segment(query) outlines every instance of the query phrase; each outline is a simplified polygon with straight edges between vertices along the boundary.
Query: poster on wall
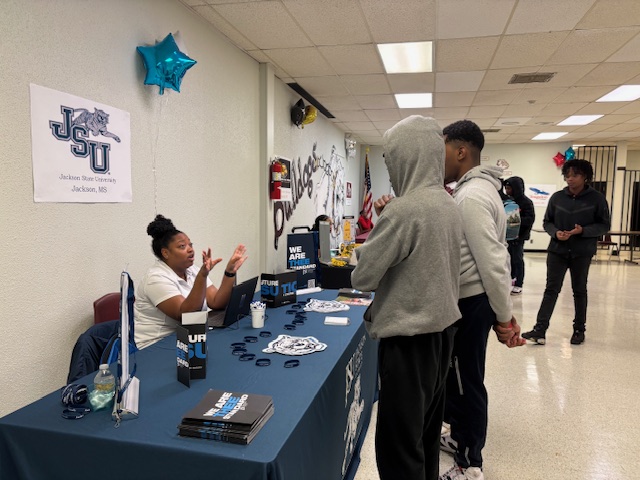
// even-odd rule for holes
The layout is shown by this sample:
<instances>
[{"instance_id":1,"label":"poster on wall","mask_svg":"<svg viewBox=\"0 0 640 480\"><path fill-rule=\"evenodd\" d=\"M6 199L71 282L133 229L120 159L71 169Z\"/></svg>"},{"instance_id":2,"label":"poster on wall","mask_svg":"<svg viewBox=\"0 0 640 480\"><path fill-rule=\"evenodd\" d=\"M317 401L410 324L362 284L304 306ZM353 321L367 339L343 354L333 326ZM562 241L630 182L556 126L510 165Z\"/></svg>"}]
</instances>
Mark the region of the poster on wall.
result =
<instances>
[{"instance_id":1,"label":"poster on wall","mask_svg":"<svg viewBox=\"0 0 640 480\"><path fill-rule=\"evenodd\" d=\"M32 155L35 202L102 203L123 203L132 201L130 139L130 113L93 101L30 83Z\"/></svg>"},{"instance_id":2,"label":"poster on wall","mask_svg":"<svg viewBox=\"0 0 640 480\"><path fill-rule=\"evenodd\" d=\"M526 190L525 195L531 199L535 207L546 207L548 203L550 196L557 191L557 186L554 184L531 184L525 186Z\"/></svg>"},{"instance_id":3,"label":"poster on wall","mask_svg":"<svg viewBox=\"0 0 640 480\"><path fill-rule=\"evenodd\" d=\"M346 182L346 192L345 205L347 206L351 206L352 202L352 183L350 182Z\"/></svg>"}]
</instances>

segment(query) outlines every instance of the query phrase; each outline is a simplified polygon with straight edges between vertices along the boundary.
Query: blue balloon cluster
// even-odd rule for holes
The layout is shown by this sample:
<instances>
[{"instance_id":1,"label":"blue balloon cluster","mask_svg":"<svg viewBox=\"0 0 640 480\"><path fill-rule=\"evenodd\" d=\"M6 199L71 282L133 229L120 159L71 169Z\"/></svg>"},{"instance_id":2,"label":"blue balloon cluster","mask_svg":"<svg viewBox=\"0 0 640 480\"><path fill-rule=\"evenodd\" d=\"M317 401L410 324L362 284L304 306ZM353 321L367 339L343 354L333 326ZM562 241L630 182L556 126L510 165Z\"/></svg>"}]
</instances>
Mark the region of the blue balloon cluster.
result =
<instances>
[{"instance_id":1,"label":"blue balloon cluster","mask_svg":"<svg viewBox=\"0 0 640 480\"><path fill-rule=\"evenodd\" d=\"M143 58L146 70L145 85L159 85L159 94L163 95L165 86L179 92L182 79L188 69L198 63L180 51L173 36L170 32L162 41L154 46L138 46L137 50Z\"/></svg>"},{"instance_id":2,"label":"blue balloon cluster","mask_svg":"<svg viewBox=\"0 0 640 480\"><path fill-rule=\"evenodd\" d=\"M573 148L571 147L569 147L564 154L566 162L575 158L575 152Z\"/></svg>"}]
</instances>

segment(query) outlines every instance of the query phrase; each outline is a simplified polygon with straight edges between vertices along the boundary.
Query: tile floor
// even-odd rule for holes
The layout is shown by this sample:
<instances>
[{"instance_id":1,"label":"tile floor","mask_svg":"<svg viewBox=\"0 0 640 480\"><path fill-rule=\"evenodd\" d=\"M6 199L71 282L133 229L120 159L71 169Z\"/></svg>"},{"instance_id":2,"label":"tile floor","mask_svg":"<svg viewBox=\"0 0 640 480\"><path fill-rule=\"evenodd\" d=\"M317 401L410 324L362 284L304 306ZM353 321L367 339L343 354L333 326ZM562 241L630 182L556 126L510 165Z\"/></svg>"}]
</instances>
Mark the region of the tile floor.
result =
<instances>
[{"instance_id":1,"label":"tile floor","mask_svg":"<svg viewBox=\"0 0 640 480\"><path fill-rule=\"evenodd\" d=\"M484 473L487 480L576 480L640 479L640 266L609 258L603 251L591 266L588 285L589 299L586 342L578 347L568 343L572 332L573 302L568 274L553 315L545 346L529 345L510 350L498 343L493 334L488 349L486 384L489 394L489 430L484 455ZM533 326L544 288L546 275L545 253L525 253L526 274L523 295L513 297L514 313L524 330ZM361 461L355 480L378 480L374 448L375 412L362 450ZM440 465L442 473L452 464L452 456L441 452Z\"/></svg>"}]
</instances>

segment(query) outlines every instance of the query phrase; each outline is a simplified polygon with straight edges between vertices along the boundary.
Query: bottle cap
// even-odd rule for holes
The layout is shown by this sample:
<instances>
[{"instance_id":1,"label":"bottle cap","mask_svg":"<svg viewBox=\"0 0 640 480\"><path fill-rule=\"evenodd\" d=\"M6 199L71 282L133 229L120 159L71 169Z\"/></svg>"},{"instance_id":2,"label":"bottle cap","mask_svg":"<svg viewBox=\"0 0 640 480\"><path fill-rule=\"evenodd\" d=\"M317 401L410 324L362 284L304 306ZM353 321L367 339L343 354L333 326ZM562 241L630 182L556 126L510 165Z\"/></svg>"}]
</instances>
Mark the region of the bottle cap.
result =
<instances>
[{"instance_id":1,"label":"bottle cap","mask_svg":"<svg viewBox=\"0 0 640 480\"><path fill-rule=\"evenodd\" d=\"M107 370L109 367L109 365L107 364L101 364L99 367L100 370Z\"/></svg>"}]
</instances>

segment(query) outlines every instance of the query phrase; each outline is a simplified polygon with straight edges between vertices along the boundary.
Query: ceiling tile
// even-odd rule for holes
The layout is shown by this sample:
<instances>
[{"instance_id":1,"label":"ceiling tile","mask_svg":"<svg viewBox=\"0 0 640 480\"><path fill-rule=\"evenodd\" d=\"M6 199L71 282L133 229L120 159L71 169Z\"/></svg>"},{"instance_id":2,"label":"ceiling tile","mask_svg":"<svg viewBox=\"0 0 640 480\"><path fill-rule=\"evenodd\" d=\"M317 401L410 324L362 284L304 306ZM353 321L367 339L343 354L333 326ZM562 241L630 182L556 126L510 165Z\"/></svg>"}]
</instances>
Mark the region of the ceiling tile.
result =
<instances>
[{"instance_id":1,"label":"ceiling tile","mask_svg":"<svg viewBox=\"0 0 640 480\"><path fill-rule=\"evenodd\" d=\"M233 43L240 48L244 50L254 50L258 48L228 22L210 6L195 6L194 9L198 13L215 27L219 31L228 38Z\"/></svg>"},{"instance_id":2,"label":"ceiling tile","mask_svg":"<svg viewBox=\"0 0 640 480\"><path fill-rule=\"evenodd\" d=\"M372 34L375 43L393 43L409 41L423 41L436 39L435 0L404 0L400 2L394 2L391 7L388 0L360 0L359 2ZM343 1L340 3L349 3Z\"/></svg>"},{"instance_id":3,"label":"ceiling tile","mask_svg":"<svg viewBox=\"0 0 640 480\"><path fill-rule=\"evenodd\" d=\"M433 108L433 115L437 118L455 118L459 120L466 118L469 110L469 108L465 107L451 107L447 108Z\"/></svg>"},{"instance_id":4,"label":"ceiling tile","mask_svg":"<svg viewBox=\"0 0 640 480\"><path fill-rule=\"evenodd\" d=\"M452 72L436 73L436 92L472 92L477 90L481 83L485 72L483 71L467 71L465 72Z\"/></svg>"},{"instance_id":5,"label":"ceiling tile","mask_svg":"<svg viewBox=\"0 0 640 480\"><path fill-rule=\"evenodd\" d=\"M314 97L331 112L335 111L346 110L360 110L361 108L359 104L353 96L349 95L329 95L325 96L319 95Z\"/></svg>"},{"instance_id":6,"label":"ceiling tile","mask_svg":"<svg viewBox=\"0 0 640 480\"><path fill-rule=\"evenodd\" d=\"M623 102L621 106L617 109L615 111L616 114L640 114L640 100L635 100L637 101L627 103Z\"/></svg>"},{"instance_id":7,"label":"ceiling tile","mask_svg":"<svg viewBox=\"0 0 640 480\"><path fill-rule=\"evenodd\" d=\"M520 92L513 90L496 90L494 91L479 91L476 95L472 106L493 105L509 105Z\"/></svg>"},{"instance_id":8,"label":"ceiling tile","mask_svg":"<svg viewBox=\"0 0 640 480\"><path fill-rule=\"evenodd\" d=\"M342 83L338 76L324 76L320 77L307 77L295 78L296 82L314 97L325 95L344 95L349 93Z\"/></svg>"},{"instance_id":9,"label":"ceiling tile","mask_svg":"<svg viewBox=\"0 0 640 480\"><path fill-rule=\"evenodd\" d=\"M617 107L614 102L601 102L597 103L593 102L588 104L576 112L576 114L583 115L590 115L609 114L617 110Z\"/></svg>"},{"instance_id":10,"label":"ceiling tile","mask_svg":"<svg viewBox=\"0 0 640 480\"><path fill-rule=\"evenodd\" d=\"M612 89L606 86L600 86L598 87L570 87L564 92L554 99L554 102L559 103L584 102L594 102Z\"/></svg>"},{"instance_id":11,"label":"ceiling tile","mask_svg":"<svg viewBox=\"0 0 640 480\"><path fill-rule=\"evenodd\" d=\"M303 47L305 48L285 49L272 49L264 50L265 54L277 65L285 71L292 77L309 77L333 75L336 73L320 53L315 47Z\"/></svg>"},{"instance_id":12,"label":"ceiling tile","mask_svg":"<svg viewBox=\"0 0 640 480\"><path fill-rule=\"evenodd\" d=\"M549 72L556 72L556 75L547 83L536 84L532 88L567 87L574 85L578 81L595 68L598 64L590 63L584 64L562 65L546 65L541 68L540 71Z\"/></svg>"},{"instance_id":13,"label":"ceiling tile","mask_svg":"<svg viewBox=\"0 0 640 480\"><path fill-rule=\"evenodd\" d=\"M609 114L611 115L606 115L592 123L594 125L615 125L627 122L635 118L634 114L621 115L613 114Z\"/></svg>"},{"instance_id":14,"label":"ceiling tile","mask_svg":"<svg viewBox=\"0 0 640 480\"><path fill-rule=\"evenodd\" d=\"M379 131L384 132L395 126L396 123L398 123L399 119L396 121L379 121L373 122L375 126Z\"/></svg>"},{"instance_id":15,"label":"ceiling tile","mask_svg":"<svg viewBox=\"0 0 640 480\"><path fill-rule=\"evenodd\" d=\"M560 115L569 116L574 114L580 109L586 106L586 103L575 103L565 104L553 103L548 105L541 111L541 115L545 115L552 116Z\"/></svg>"},{"instance_id":16,"label":"ceiling tile","mask_svg":"<svg viewBox=\"0 0 640 480\"><path fill-rule=\"evenodd\" d=\"M508 89L519 90L523 88L523 84L510 84L508 83L514 74L534 73L539 69L528 67L520 67L520 68L489 70L486 72L480 87L480 90L493 90Z\"/></svg>"},{"instance_id":17,"label":"ceiling tile","mask_svg":"<svg viewBox=\"0 0 640 480\"><path fill-rule=\"evenodd\" d=\"M573 30L577 23L589 9L596 0L537 0L535 1L524 1L519 2L512 16L506 31L507 34L560 31L567 30Z\"/></svg>"},{"instance_id":18,"label":"ceiling tile","mask_svg":"<svg viewBox=\"0 0 640 480\"><path fill-rule=\"evenodd\" d=\"M640 61L640 35L636 35L633 39L623 46L612 55L605 61L609 62L627 62Z\"/></svg>"},{"instance_id":19,"label":"ceiling tile","mask_svg":"<svg viewBox=\"0 0 640 480\"><path fill-rule=\"evenodd\" d=\"M461 92L449 93L441 92L434 95L434 107L451 107L464 106L468 107L471 105L476 94L475 92Z\"/></svg>"},{"instance_id":20,"label":"ceiling tile","mask_svg":"<svg viewBox=\"0 0 640 480\"><path fill-rule=\"evenodd\" d=\"M372 75L344 75L341 77L345 86L353 95L376 94L388 94L392 92L387 81L387 76L383 74L374 74Z\"/></svg>"},{"instance_id":21,"label":"ceiling tile","mask_svg":"<svg viewBox=\"0 0 640 480\"><path fill-rule=\"evenodd\" d=\"M398 108L395 99L392 95L361 95L355 96L355 98L362 108L366 110L369 109L394 109Z\"/></svg>"},{"instance_id":22,"label":"ceiling tile","mask_svg":"<svg viewBox=\"0 0 640 480\"><path fill-rule=\"evenodd\" d=\"M434 109L417 108L415 109L399 109L400 115L403 119L413 115L421 115L427 117L435 117L436 113L435 115Z\"/></svg>"},{"instance_id":23,"label":"ceiling tile","mask_svg":"<svg viewBox=\"0 0 640 480\"><path fill-rule=\"evenodd\" d=\"M435 87L435 74L431 73L414 73L410 74L394 74L386 75L393 93L426 93L433 92Z\"/></svg>"},{"instance_id":24,"label":"ceiling tile","mask_svg":"<svg viewBox=\"0 0 640 480\"><path fill-rule=\"evenodd\" d=\"M491 37L484 37L438 40L436 44L435 55L436 72L445 72L483 70L488 68L498 45L500 37L495 36Z\"/></svg>"},{"instance_id":25,"label":"ceiling tile","mask_svg":"<svg viewBox=\"0 0 640 480\"><path fill-rule=\"evenodd\" d=\"M331 113L335 116L340 118L342 122L358 122L367 121L371 120L367 116L364 111L360 110L331 110Z\"/></svg>"},{"instance_id":26,"label":"ceiling tile","mask_svg":"<svg viewBox=\"0 0 640 480\"><path fill-rule=\"evenodd\" d=\"M604 63L599 65L577 82L577 85L584 86L621 85L640 74L640 62L626 62L624 63Z\"/></svg>"},{"instance_id":27,"label":"ceiling tile","mask_svg":"<svg viewBox=\"0 0 640 480\"><path fill-rule=\"evenodd\" d=\"M376 48L371 44L367 45L327 46L321 46L317 48L325 58L333 67L337 73L341 75L348 74L358 74L385 73L382 63Z\"/></svg>"},{"instance_id":28,"label":"ceiling tile","mask_svg":"<svg viewBox=\"0 0 640 480\"><path fill-rule=\"evenodd\" d=\"M344 122L345 125L349 130L362 132L364 131L377 130L373 123L368 121L364 121L362 122Z\"/></svg>"},{"instance_id":29,"label":"ceiling tile","mask_svg":"<svg viewBox=\"0 0 640 480\"><path fill-rule=\"evenodd\" d=\"M499 35L503 33L514 6L516 0L457 0L453 2L439 2L437 11L437 25L438 39L461 38L478 37ZM487 12L492 12L488 16Z\"/></svg>"},{"instance_id":30,"label":"ceiling tile","mask_svg":"<svg viewBox=\"0 0 640 480\"><path fill-rule=\"evenodd\" d=\"M640 116L638 116L633 119L628 121L628 123L633 124L640 124Z\"/></svg>"},{"instance_id":31,"label":"ceiling tile","mask_svg":"<svg viewBox=\"0 0 640 480\"><path fill-rule=\"evenodd\" d=\"M516 117L532 117L538 115L543 109L546 105L542 103L530 104L512 104L508 105L504 111L503 116Z\"/></svg>"},{"instance_id":32,"label":"ceiling tile","mask_svg":"<svg viewBox=\"0 0 640 480\"><path fill-rule=\"evenodd\" d=\"M474 106L470 107L469 112L469 117L474 118L496 118L501 117L506 107L503 105L496 106Z\"/></svg>"},{"instance_id":33,"label":"ceiling tile","mask_svg":"<svg viewBox=\"0 0 640 480\"><path fill-rule=\"evenodd\" d=\"M213 8L223 17L240 31L256 46L261 49L288 48L309 46L313 44L287 11L282 3L278 1L260 1L262 2L238 3L230 3L217 5Z\"/></svg>"},{"instance_id":34,"label":"ceiling tile","mask_svg":"<svg viewBox=\"0 0 640 480\"><path fill-rule=\"evenodd\" d=\"M595 63L604 61L613 53L619 49L640 31L640 27L627 27L625 28L612 28L596 30L576 30L571 32L557 51L548 61L548 65L565 64Z\"/></svg>"},{"instance_id":35,"label":"ceiling tile","mask_svg":"<svg viewBox=\"0 0 640 480\"><path fill-rule=\"evenodd\" d=\"M578 29L593 29L625 26L638 25L640 16L640 3L636 0L599 0L577 25Z\"/></svg>"},{"instance_id":36,"label":"ceiling tile","mask_svg":"<svg viewBox=\"0 0 640 480\"><path fill-rule=\"evenodd\" d=\"M371 43L372 39L357 2L345 2L341 0L324 0L320 2L316 0L283 0L284 5L289 12L304 29L307 34L316 45L362 44Z\"/></svg>"},{"instance_id":37,"label":"ceiling tile","mask_svg":"<svg viewBox=\"0 0 640 480\"><path fill-rule=\"evenodd\" d=\"M525 87L513 101L512 104L546 104L551 102L566 90L566 87L532 88Z\"/></svg>"},{"instance_id":38,"label":"ceiling tile","mask_svg":"<svg viewBox=\"0 0 640 480\"><path fill-rule=\"evenodd\" d=\"M491 69L509 68L530 66L540 66L544 64L558 48L570 32L562 31L560 32L536 33L517 35L510 35L503 37L491 65Z\"/></svg>"},{"instance_id":39,"label":"ceiling tile","mask_svg":"<svg viewBox=\"0 0 640 480\"><path fill-rule=\"evenodd\" d=\"M365 110L364 114L365 113L369 120L374 121L393 121L397 122L402 118L400 114L400 109L379 109L377 110Z\"/></svg>"}]
</instances>

